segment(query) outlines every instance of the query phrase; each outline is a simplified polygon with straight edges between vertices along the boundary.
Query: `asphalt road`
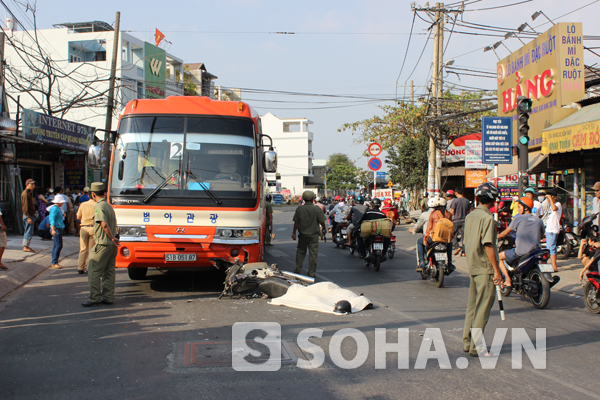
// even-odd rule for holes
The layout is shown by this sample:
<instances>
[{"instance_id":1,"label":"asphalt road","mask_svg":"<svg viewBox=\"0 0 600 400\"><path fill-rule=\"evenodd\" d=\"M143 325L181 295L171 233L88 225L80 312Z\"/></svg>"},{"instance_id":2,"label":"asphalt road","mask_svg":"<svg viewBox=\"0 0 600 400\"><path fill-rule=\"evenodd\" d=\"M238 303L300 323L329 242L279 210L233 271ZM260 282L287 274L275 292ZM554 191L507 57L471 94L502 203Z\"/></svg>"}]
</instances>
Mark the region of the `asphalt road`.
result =
<instances>
[{"instance_id":1,"label":"asphalt road","mask_svg":"<svg viewBox=\"0 0 600 400\"><path fill-rule=\"evenodd\" d=\"M468 276L459 269L446 279L445 287L438 289L415 273L415 256L399 251L376 272L346 250L338 249L329 241L320 245L318 280L329 280L369 298L376 308L345 317L274 306L262 299L216 299L221 290L222 276L216 272L165 274L153 270L145 281L130 281L125 271L118 271L115 305L84 309L80 304L87 299L87 277L76 274L75 258L63 261L64 270L48 270L0 301L0 399L284 399L383 399L416 398L424 399L503 398L599 398L594 383L600 371L598 360L600 316L586 313L582 299L554 291L548 309L535 310L526 299L514 295L504 301L508 319L502 323L495 305L485 334L488 347L501 328L508 328L495 369L484 369L479 360L462 353L462 331L468 291ZM278 371L242 372L231 369L232 325L237 322L279 322L286 351L282 366ZM295 245L291 238L293 208L280 208L275 211L274 246L268 248L267 260L285 270L294 269ZM536 328L546 329L545 368L535 368L526 352L522 354L522 369L517 369L510 351L513 332L523 329L539 350L543 341L536 341ZM310 340L325 351L325 362L316 369L302 369L296 366L296 358L308 358L295 342L299 333L306 328L322 329L322 337ZM398 369L398 361L405 361L406 351L387 353L385 366L376 365L375 331L384 328L388 343L398 342L398 328L402 343L408 343L408 368ZM344 328L355 328L368 339L359 348L351 337L331 347L333 334ZM336 356L338 347L345 360L352 360L356 354L367 356L356 368L346 369ZM412 247L415 238L402 227L396 233L400 247ZM429 348L443 360L447 352L450 369L441 368L435 357L424 363Z\"/></svg>"}]
</instances>

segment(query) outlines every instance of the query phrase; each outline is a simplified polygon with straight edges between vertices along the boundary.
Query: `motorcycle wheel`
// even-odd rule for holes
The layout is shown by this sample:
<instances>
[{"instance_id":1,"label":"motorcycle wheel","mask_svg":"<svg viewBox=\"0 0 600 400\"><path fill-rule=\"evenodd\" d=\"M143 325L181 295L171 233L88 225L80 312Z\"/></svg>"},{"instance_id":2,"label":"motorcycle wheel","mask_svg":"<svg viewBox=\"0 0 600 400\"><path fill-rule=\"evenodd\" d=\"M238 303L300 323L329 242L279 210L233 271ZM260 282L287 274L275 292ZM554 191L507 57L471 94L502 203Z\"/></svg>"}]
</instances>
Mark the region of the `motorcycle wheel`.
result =
<instances>
[{"instance_id":1,"label":"motorcycle wheel","mask_svg":"<svg viewBox=\"0 0 600 400\"><path fill-rule=\"evenodd\" d=\"M549 302L550 298L550 285L548 281L543 277L541 271L537 268L533 268L529 274L529 279L536 282L539 285L541 293L534 297L530 297L531 302L535 308L542 309L546 307Z\"/></svg>"},{"instance_id":2,"label":"motorcycle wheel","mask_svg":"<svg viewBox=\"0 0 600 400\"><path fill-rule=\"evenodd\" d=\"M503 297L509 297L512 292L512 287L508 287L504 286L501 289L501 293Z\"/></svg>"},{"instance_id":3,"label":"motorcycle wheel","mask_svg":"<svg viewBox=\"0 0 600 400\"><path fill-rule=\"evenodd\" d=\"M439 288L443 286L444 280L444 271L446 267L446 265L443 261L438 264L436 276L433 279L436 287Z\"/></svg>"},{"instance_id":4,"label":"motorcycle wheel","mask_svg":"<svg viewBox=\"0 0 600 400\"><path fill-rule=\"evenodd\" d=\"M375 257L374 255L374 268L377 273L380 269L381 257L380 255L376 255Z\"/></svg>"},{"instance_id":5,"label":"motorcycle wheel","mask_svg":"<svg viewBox=\"0 0 600 400\"><path fill-rule=\"evenodd\" d=\"M388 258L393 259L395 252L395 245L390 245L390 246L388 250Z\"/></svg>"},{"instance_id":6,"label":"motorcycle wheel","mask_svg":"<svg viewBox=\"0 0 600 400\"><path fill-rule=\"evenodd\" d=\"M424 273L422 270L420 273L422 281L423 280L427 279L427 277Z\"/></svg>"},{"instance_id":7,"label":"motorcycle wheel","mask_svg":"<svg viewBox=\"0 0 600 400\"><path fill-rule=\"evenodd\" d=\"M586 308L590 313L599 314L600 312L600 306L597 301L598 292L596 288L591 281L587 281L584 287L584 293L583 297Z\"/></svg>"},{"instance_id":8,"label":"motorcycle wheel","mask_svg":"<svg viewBox=\"0 0 600 400\"><path fill-rule=\"evenodd\" d=\"M571 255L572 249L572 245L569 241L559 246L561 250L557 252L557 258L562 260L566 259Z\"/></svg>"}]
</instances>

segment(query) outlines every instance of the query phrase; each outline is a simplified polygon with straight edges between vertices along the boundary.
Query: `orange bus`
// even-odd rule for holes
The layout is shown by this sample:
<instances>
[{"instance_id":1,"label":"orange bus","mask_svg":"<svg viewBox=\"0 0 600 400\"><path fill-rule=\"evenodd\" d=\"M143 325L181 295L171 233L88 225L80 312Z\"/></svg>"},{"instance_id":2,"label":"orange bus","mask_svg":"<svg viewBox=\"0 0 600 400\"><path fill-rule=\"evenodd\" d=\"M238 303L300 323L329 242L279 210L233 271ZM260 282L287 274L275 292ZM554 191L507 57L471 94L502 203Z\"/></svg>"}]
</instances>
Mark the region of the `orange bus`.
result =
<instances>
[{"instance_id":1,"label":"orange bus","mask_svg":"<svg viewBox=\"0 0 600 400\"><path fill-rule=\"evenodd\" d=\"M263 140L270 137L262 134L260 120L256 111L243 102L215 101L206 97L186 96L173 96L165 99L140 99L129 102L121 114L117 131L105 136L114 144L110 165L107 194L109 202L115 210L121 242L116 261L116 268L127 268L130 279L144 279L149 268L186 268L209 267L226 268L237 260L244 263L262 261L264 252L266 172L276 172L277 159L271 140L267 150ZM89 154L90 165L97 168L98 161L102 159L100 146L91 146Z\"/></svg>"}]
</instances>

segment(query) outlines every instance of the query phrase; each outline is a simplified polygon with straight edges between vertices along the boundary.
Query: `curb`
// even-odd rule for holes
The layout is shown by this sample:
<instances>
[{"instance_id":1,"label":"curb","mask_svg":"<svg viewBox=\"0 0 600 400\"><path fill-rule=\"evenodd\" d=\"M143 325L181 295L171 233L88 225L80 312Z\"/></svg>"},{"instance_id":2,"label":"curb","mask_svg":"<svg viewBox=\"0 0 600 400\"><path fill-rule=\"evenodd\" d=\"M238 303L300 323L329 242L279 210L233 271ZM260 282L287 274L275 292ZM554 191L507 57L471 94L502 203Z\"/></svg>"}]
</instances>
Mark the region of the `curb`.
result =
<instances>
[{"instance_id":1,"label":"curb","mask_svg":"<svg viewBox=\"0 0 600 400\"><path fill-rule=\"evenodd\" d=\"M11 262L10 264L14 265L18 263L28 264L20 267L12 269L0 276L0 299L32 280L44 271L51 268L50 266L44 267L45 262L43 260L51 256L51 254L37 254L42 256L32 261L19 261ZM79 253L77 250L76 252L62 256L59 260L63 260Z\"/></svg>"}]
</instances>

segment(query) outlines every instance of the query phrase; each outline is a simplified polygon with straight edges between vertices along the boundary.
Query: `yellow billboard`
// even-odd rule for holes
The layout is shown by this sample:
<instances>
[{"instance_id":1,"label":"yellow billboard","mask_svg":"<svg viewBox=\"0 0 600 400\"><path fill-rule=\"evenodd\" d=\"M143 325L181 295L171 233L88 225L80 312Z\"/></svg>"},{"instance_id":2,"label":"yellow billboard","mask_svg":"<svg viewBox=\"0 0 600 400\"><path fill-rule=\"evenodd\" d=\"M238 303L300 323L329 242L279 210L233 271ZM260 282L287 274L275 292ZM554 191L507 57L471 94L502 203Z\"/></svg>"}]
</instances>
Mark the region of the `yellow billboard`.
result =
<instances>
[{"instance_id":1,"label":"yellow billboard","mask_svg":"<svg viewBox=\"0 0 600 400\"><path fill-rule=\"evenodd\" d=\"M497 63L498 103L498 116L512 116L514 127L513 143L517 143L516 130L516 98L521 95L531 98L533 103L529 121L530 147L540 147L542 143L541 131L575 112L575 109L563 109L562 105L568 105L583 98L585 94L582 23L558 23L547 31Z\"/></svg>"}]
</instances>

